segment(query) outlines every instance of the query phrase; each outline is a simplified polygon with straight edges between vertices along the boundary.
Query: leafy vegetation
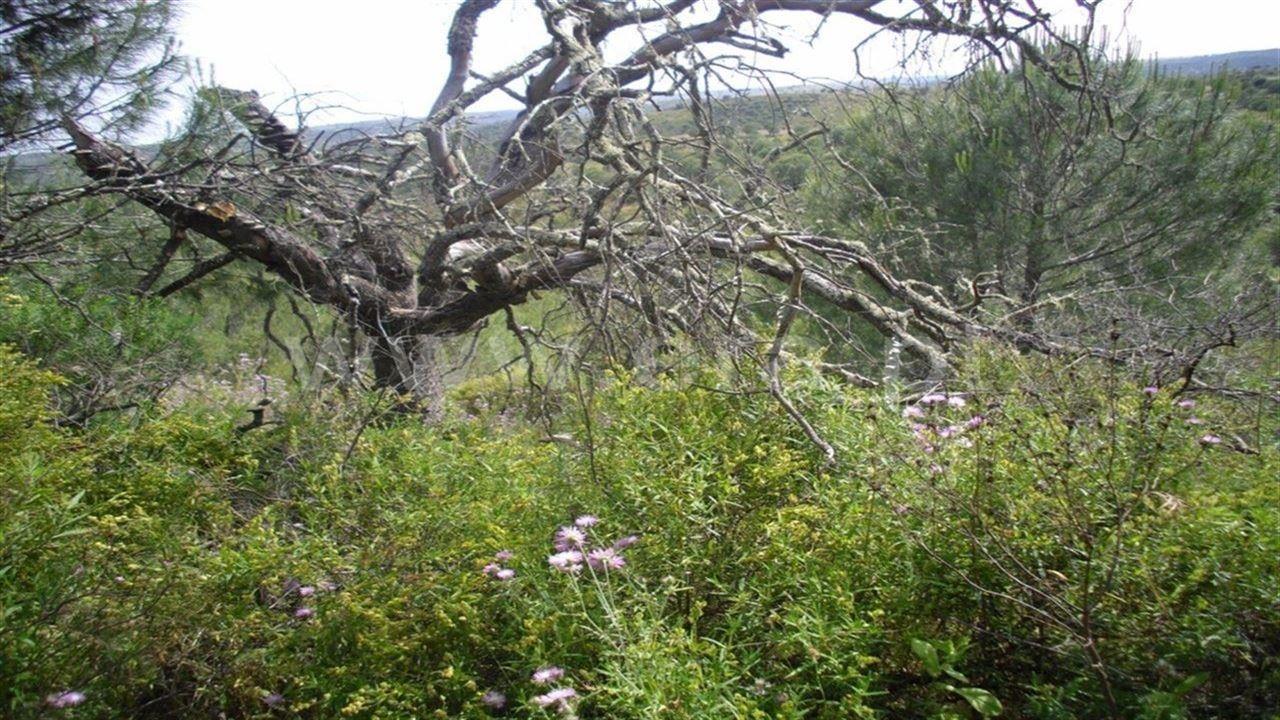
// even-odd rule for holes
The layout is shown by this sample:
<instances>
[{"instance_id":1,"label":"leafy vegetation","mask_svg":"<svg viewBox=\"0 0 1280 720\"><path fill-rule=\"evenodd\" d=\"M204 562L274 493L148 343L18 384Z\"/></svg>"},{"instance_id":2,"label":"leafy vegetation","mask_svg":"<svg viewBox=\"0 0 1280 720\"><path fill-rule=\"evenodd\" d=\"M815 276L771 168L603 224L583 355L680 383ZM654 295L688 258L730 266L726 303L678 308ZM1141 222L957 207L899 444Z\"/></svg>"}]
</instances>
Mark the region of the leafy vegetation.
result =
<instances>
[{"instance_id":1,"label":"leafy vegetation","mask_svg":"<svg viewBox=\"0 0 1280 720\"><path fill-rule=\"evenodd\" d=\"M238 435L227 406L198 401L73 433L48 426L45 400L61 380L7 349L0 363L0 502L3 704L12 717L37 717L49 692L83 691L85 716L481 717L500 691L512 716L539 716L531 674L542 666L563 668L580 717L1088 717L1108 712L1149 718L1262 716L1280 700L1279 511L1273 497L1280 458L1271 446L1249 454L1233 449L1233 412L1217 405L1189 407L1166 391L1145 392L1102 368L1069 368L976 348L960 381L904 414L882 396L803 378L804 400L848 460L830 468L768 396L739 394L710 374L700 388L660 381L646 388L616 373L591 398L592 433L570 412L562 420L575 442L548 444L528 428L500 420L500 397L486 414L455 418L429 433L413 422L366 423L368 408L331 397L289 410L280 426ZM636 534L621 568L561 572L548 563L555 531L588 514L582 529L601 547Z\"/></svg>"}]
</instances>

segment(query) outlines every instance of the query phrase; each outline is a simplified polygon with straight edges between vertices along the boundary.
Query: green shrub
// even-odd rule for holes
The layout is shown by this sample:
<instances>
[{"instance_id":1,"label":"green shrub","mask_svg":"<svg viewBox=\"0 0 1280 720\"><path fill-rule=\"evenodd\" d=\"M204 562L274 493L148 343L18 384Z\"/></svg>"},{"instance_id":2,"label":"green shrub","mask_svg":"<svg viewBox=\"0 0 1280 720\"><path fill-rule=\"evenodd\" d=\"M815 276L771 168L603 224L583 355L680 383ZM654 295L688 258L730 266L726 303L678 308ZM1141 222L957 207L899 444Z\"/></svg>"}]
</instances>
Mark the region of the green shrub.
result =
<instances>
[{"instance_id":1,"label":"green shrub","mask_svg":"<svg viewBox=\"0 0 1280 720\"><path fill-rule=\"evenodd\" d=\"M699 388L664 380L646 388L620 374L596 389L589 412L567 411L555 420L556 443L523 424L457 419L430 429L409 421L368 422L377 408L329 397L284 408L281 424L237 434L240 408L192 405L72 432L51 430L43 401L57 380L10 353L0 355L0 597L0 704L14 718L43 717L50 692L82 690L85 704L66 712L85 717L489 717L485 692L503 692L509 717L549 717L532 699L551 688L530 681L536 668L559 666L580 718L746 718L975 717L998 707L1011 717L1261 717L1280 700L1279 516L1273 487L1280 461L1275 447L1240 449L1213 402L1182 409L1167 389L1149 395L1099 368L1062 366L975 349L954 388L966 406L930 406L917 438L897 405L812 378L794 377L794 395L841 454L829 468L771 399L700 378ZM555 530L587 512L601 519L589 532L605 543L636 533L621 570L567 574L548 566ZM478 407L505 407L476 383L466 391ZM937 431L977 415L983 422L942 439ZM493 577L495 561L515 573L509 581ZM1208 431L1222 436L1220 445L1198 441Z\"/></svg>"}]
</instances>

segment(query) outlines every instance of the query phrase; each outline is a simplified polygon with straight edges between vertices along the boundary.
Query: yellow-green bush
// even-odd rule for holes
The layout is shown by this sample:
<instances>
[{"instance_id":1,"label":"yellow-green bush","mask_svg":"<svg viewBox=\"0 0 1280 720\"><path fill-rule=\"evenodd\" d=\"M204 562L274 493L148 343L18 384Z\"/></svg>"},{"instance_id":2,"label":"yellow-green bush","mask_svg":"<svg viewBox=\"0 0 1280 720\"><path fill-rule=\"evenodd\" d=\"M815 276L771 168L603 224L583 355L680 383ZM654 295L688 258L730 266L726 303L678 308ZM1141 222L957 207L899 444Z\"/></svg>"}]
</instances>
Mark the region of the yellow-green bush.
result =
<instances>
[{"instance_id":1,"label":"yellow-green bush","mask_svg":"<svg viewBox=\"0 0 1280 720\"><path fill-rule=\"evenodd\" d=\"M662 383L643 388L620 375L596 391L589 414L574 410L555 420L562 442L545 442L542 428L459 420L428 429L408 420L366 424L367 409L328 399L326 407L286 407L282 424L238 434L239 408L189 407L72 432L50 428L42 408L54 378L9 352L0 355L0 613L0 707L15 718L45 717L50 692L82 690L85 704L61 712L77 717L489 717L485 692L505 693L508 717L546 717L530 700L549 688L530 683L534 669L556 664L579 694L575 712L583 718L718 718L975 717L997 698L1006 715L1018 717L1260 717L1280 699L1279 513L1274 484L1280 460L1274 447L1238 449L1215 408L1195 408L1207 425L1193 425L1167 389L1149 395L1097 368L1067 369L975 351L953 393L964 393L965 407L932 407L926 420L941 428L982 414L985 421L926 452L894 404L810 379L797 379L796 396L841 454L829 467L768 397ZM638 533L622 572L570 576L548 567L553 531L588 512L602 521L589 531L606 540ZM483 571L501 549L516 577L500 582ZM1227 439L1219 445L1198 441L1209 430Z\"/></svg>"}]
</instances>

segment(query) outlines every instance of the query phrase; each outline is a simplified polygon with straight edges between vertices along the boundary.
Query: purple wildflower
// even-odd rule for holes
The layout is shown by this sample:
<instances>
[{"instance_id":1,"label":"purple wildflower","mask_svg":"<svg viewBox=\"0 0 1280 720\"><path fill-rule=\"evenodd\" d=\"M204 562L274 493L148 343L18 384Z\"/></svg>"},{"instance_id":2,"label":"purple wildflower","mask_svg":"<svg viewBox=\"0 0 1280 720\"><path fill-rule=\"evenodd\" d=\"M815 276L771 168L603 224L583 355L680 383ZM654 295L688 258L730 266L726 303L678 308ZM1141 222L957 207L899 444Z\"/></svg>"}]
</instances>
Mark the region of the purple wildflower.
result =
<instances>
[{"instance_id":1,"label":"purple wildflower","mask_svg":"<svg viewBox=\"0 0 1280 720\"><path fill-rule=\"evenodd\" d=\"M915 405L909 405L904 408L902 412L903 417L909 419L917 419L925 417L925 412L919 407Z\"/></svg>"},{"instance_id":2,"label":"purple wildflower","mask_svg":"<svg viewBox=\"0 0 1280 720\"><path fill-rule=\"evenodd\" d=\"M1185 419L1185 422L1190 425L1200 425L1204 423L1204 420L1194 416L1190 416Z\"/></svg>"},{"instance_id":3,"label":"purple wildflower","mask_svg":"<svg viewBox=\"0 0 1280 720\"><path fill-rule=\"evenodd\" d=\"M567 550L559 552L548 557L548 563L553 567L563 572L576 573L580 571L583 560L583 556L581 552L574 550Z\"/></svg>"},{"instance_id":4,"label":"purple wildflower","mask_svg":"<svg viewBox=\"0 0 1280 720\"><path fill-rule=\"evenodd\" d=\"M315 612L312 608L303 606L298 608L294 611L293 616L298 619L305 620L314 616Z\"/></svg>"},{"instance_id":5,"label":"purple wildflower","mask_svg":"<svg viewBox=\"0 0 1280 720\"><path fill-rule=\"evenodd\" d=\"M941 393L929 393L920 398L919 403L925 405L933 405L947 402L947 396Z\"/></svg>"},{"instance_id":6,"label":"purple wildflower","mask_svg":"<svg viewBox=\"0 0 1280 720\"><path fill-rule=\"evenodd\" d=\"M957 426L949 425L938 429L937 433L940 438L949 438L959 434L960 430Z\"/></svg>"},{"instance_id":7,"label":"purple wildflower","mask_svg":"<svg viewBox=\"0 0 1280 720\"><path fill-rule=\"evenodd\" d=\"M505 581L512 579L515 575L515 570L504 568L494 573L493 577L498 580Z\"/></svg>"},{"instance_id":8,"label":"purple wildflower","mask_svg":"<svg viewBox=\"0 0 1280 720\"><path fill-rule=\"evenodd\" d=\"M555 708L562 711L568 710L570 701L578 695L573 688L558 688L532 698L532 702L540 707L547 708Z\"/></svg>"},{"instance_id":9,"label":"purple wildflower","mask_svg":"<svg viewBox=\"0 0 1280 720\"><path fill-rule=\"evenodd\" d=\"M61 709L77 706L85 701L86 697L84 693L77 691L64 691L48 695L45 700L50 707Z\"/></svg>"},{"instance_id":10,"label":"purple wildflower","mask_svg":"<svg viewBox=\"0 0 1280 720\"><path fill-rule=\"evenodd\" d=\"M1200 438L1200 443L1205 444L1215 445L1221 443L1222 439L1215 434L1207 433Z\"/></svg>"},{"instance_id":11,"label":"purple wildflower","mask_svg":"<svg viewBox=\"0 0 1280 720\"><path fill-rule=\"evenodd\" d=\"M579 528L589 528L599 524L599 517L589 514L585 514L578 517L574 520L574 525Z\"/></svg>"},{"instance_id":12,"label":"purple wildflower","mask_svg":"<svg viewBox=\"0 0 1280 720\"><path fill-rule=\"evenodd\" d=\"M594 570L620 570L626 565L625 560L614 548L601 548L592 551L588 554L587 559L589 566Z\"/></svg>"},{"instance_id":13,"label":"purple wildflower","mask_svg":"<svg viewBox=\"0 0 1280 720\"><path fill-rule=\"evenodd\" d=\"M962 397L957 395L953 395L947 398L947 405L951 407L958 408L964 407L966 404L966 400Z\"/></svg>"},{"instance_id":14,"label":"purple wildflower","mask_svg":"<svg viewBox=\"0 0 1280 720\"><path fill-rule=\"evenodd\" d=\"M531 678L533 683L540 685L547 685L560 679L564 676L565 672L562 668L555 666L547 666L538 669L533 673Z\"/></svg>"},{"instance_id":15,"label":"purple wildflower","mask_svg":"<svg viewBox=\"0 0 1280 720\"><path fill-rule=\"evenodd\" d=\"M481 702L488 707L494 710L499 710L505 707L507 700L506 696L501 692L494 690L489 690L481 697Z\"/></svg>"},{"instance_id":16,"label":"purple wildflower","mask_svg":"<svg viewBox=\"0 0 1280 720\"><path fill-rule=\"evenodd\" d=\"M564 552L582 546L586 540L586 533L580 528L573 526L564 526L557 531L554 538L554 543L555 549L559 552Z\"/></svg>"},{"instance_id":17,"label":"purple wildflower","mask_svg":"<svg viewBox=\"0 0 1280 720\"><path fill-rule=\"evenodd\" d=\"M501 566L496 563L490 563L485 565L482 570L483 574L490 576L494 576L502 569Z\"/></svg>"},{"instance_id":18,"label":"purple wildflower","mask_svg":"<svg viewBox=\"0 0 1280 720\"><path fill-rule=\"evenodd\" d=\"M303 586L298 589L298 595L302 597L309 597L315 594L316 590L314 586Z\"/></svg>"},{"instance_id":19,"label":"purple wildflower","mask_svg":"<svg viewBox=\"0 0 1280 720\"><path fill-rule=\"evenodd\" d=\"M279 693L270 693L262 698L263 703L264 703L270 707L275 707L283 704L285 699L284 696Z\"/></svg>"},{"instance_id":20,"label":"purple wildflower","mask_svg":"<svg viewBox=\"0 0 1280 720\"><path fill-rule=\"evenodd\" d=\"M633 534L620 538L613 543L613 549L621 551L633 545L639 541L639 536Z\"/></svg>"},{"instance_id":21,"label":"purple wildflower","mask_svg":"<svg viewBox=\"0 0 1280 720\"><path fill-rule=\"evenodd\" d=\"M982 415L976 415L965 422L965 427L970 430L975 429L983 425L987 419Z\"/></svg>"},{"instance_id":22,"label":"purple wildflower","mask_svg":"<svg viewBox=\"0 0 1280 720\"><path fill-rule=\"evenodd\" d=\"M1144 393L1149 396L1156 396L1159 392L1159 388L1155 386L1148 386L1143 389Z\"/></svg>"},{"instance_id":23,"label":"purple wildflower","mask_svg":"<svg viewBox=\"0 0 1280 720\"><path fill-rule=\"evenodd\" d=\"M1183 398L1177 402L1178 407L1185 409L1189 409L1194 408L1196 404L1195 400L1187 398Z\"/></svg>"},{"instance_id":24,"label":"purple wildflower","mask_svg":"<svg viewBox=\"0 0 1280 720\"><path fill-rule=\"evenodd\" d=\"M512 551L508 550L502 550L497 552L494 557L496 561L501 562L505 562L513 558L514 555Z\"/></svg>"}]
</instances>

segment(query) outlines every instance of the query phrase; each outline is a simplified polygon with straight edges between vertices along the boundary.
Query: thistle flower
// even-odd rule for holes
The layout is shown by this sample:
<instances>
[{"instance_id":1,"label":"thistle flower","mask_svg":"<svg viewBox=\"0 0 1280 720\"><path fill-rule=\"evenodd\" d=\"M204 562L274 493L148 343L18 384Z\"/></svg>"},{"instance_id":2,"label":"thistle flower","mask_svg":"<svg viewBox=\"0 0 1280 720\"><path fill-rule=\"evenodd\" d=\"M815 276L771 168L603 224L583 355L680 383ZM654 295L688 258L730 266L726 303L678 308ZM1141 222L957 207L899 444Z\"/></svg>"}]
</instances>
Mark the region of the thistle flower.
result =
<instances>
[{"instance_id":1,"label":"thistle flower","mask_svg":"<svg viewBox=\"0 0 1280 720\"><path fill-rule=\"evenodd\" d=\"M314 609L305 606L297 608L292 615L298 619L305 620L313 617L315 613Z\"/></svg>"},{"instance_id":2,"label":"thistle flower","mask_svg":"<svg viewBox=\"0 0 1280 720\"><path fill-rule=\"evenodd\" d=\"M512 551L508 550L502 550L497 552L494 557L496 561L500 562L504 562L508 561L513 558L514 555Z\"/></svg>"},{"instance_id":3,"label":"thistle flower","mask_svg":"<svg viewBox=\"0 0 1280 720\"><path fill-rule=\"evenodd\" d=\"M941 393L929 393L920 398L919 403L925 405L933 405L947 402L947 396Z\"/></svg>"},{"instance_id":4,"label":"thistle flower","mask_svg":"<svg viewBox=\"0 0 1280 720\"><path fill-rule=\"evenodd\" d=\"M616 550L621 551L633 545L639 541L639 536L633 534L620 538L614 542L612 547Z\"/></svg>"},{"instance_id":5,"label":"thistle flower","mask_svg":"<svg viewBox=\"0 0 1280 720\"><path fill-rule=\"evenodd\" d=\"M586 541L586 532L579 528L574 526L563 526L555 533L554 543L555 549L559 552L563 552L577 547L581 547Z\"/></svg>"},{"instance_id":6,"label":"thistle flower","mask_svg":"<svg viewBox=\"0 0 1280 720\"><path fill-rule=\"evenodd\" d=\"M581 552L574 550L567 550L559 552L548 557L548 563L553 567L563 572L576 573L580 571L583 560L583 556Z\"/></svg>"},{"instance_id":7,"label":"thistle flower","mask_svg":"<svg viewBox=\"0 0 1280 720\"><path fill-rule=\"evenodd\" d=\"M966 428L971 430L979 427L984 424L986 420L983 415L976 415L964 423Z\"/></svg>"},{"instance_id":8,"label":"thistle flower","mask_svg":"<svg viewBox=\"0 0 1280 720\"><path fill-rule=\"evenodd\" d=\"M315 594L316 590L314 586L303 586L297 589L298 595L302 597L309 597Z\"/></svg>"},{"instance_id":9,"label":"thistle flower","mask_svg":"<svg viewBox=\"0 0 1280 720\"><path fill-rule=\"evenodd\" d=\"M1222 439L1215 434L1207 433L1201 437L1199 441L1203 444L1215 445L1221 443Z\"/></svg>"},{"instance_id":10,"label":"thistle flower","mask_svg":"<svg viewBox=\"0 0 1280 720\"><path fill-rule=\"evenodd\" d=\"M594 570L621 570L625 565L625 559L613 548L599 548L591 551L587 557L587 561L590 567Z\"/></svg>"},{"instance_id":11,"label":"thistle flower","mask_svg":"<svg viewBox=\"0 0 1280 720\"><path fill-rule=\"evenodd\" d=\"M574 525L579 528L589 528L599 524L599 517L589 514L585 514L578 517L574 520Z\"/></svg>"},{"instance_id":12,"label":"thistle flower","mask_svg":"<svg viewBox=\"0 0 1280 720\"><path fill-rule=\"evenodd\" d=\"M489 690L481 697L481 703L494 710L499 710L505 707L507 700L506 696L501 692L494 690Z\"/></svg>"},{"instance_id":13,"label":"thistle flower","mask_svg":"<svg viewBox=\"0 0 1280 720\"><path fill-rule=\"evenodd\" d=\"M960 433L959 427L953 425L949 425L938 429L937 433L940 438L949 438Z\"/></svg>"},{"instance_id":14,"label":"thistle flower","mask_svg":"<svg viewBox=\"0 0 1280 720\"><path fill-rule=\"evenodd\" d=\"M904 408L902 412L902 417L909 419L917 419L925 417L925 412L919 407L915 405L909 405Z\"/></svg>"},{"instance_id":15,"label":"thistle flower","mask_svg":"<svg viewBox=\"0 0 1280 720\"><path fill-rule=\"evenodd\" d=\"M482 570L483 574L490 576L494 576L502 569L501 566L496 563L489 563L484 566Z\"/></svg>"},{"instance_id":16,"label":"thistle flower","mask_svg":"<svg viewBox=\"0 0 1280 720\"><path fill-rule=\"evenodd\" d=\"M577 696L576 691L572 688L558 688L532 698L532 702L542 708L553 708L563 711L569 710L569 702Z\"/></svg>"},{"instance_id":17,"label":"thistle flower","mask_svg":"<svg viewBox=\"0 0 1280 720\"><path fill-rule=\"evenodd\" d=\"M73 707L83 703L86 699L86 695L78 691L64 691L48 695L45 699L46 703L51 707L58 709Z\"/></svg>"},{"instance_id":18,"label":"thistle flower","mask_svg":"<svg viewBox=\"0 0 1280 720\"><path fill-rule=\"evenodd\" d=\"M1183 398L1177 402L1178 407L1185 409L1189 409L1194 408L1196 404L1195 400L1187 398Z\"/></svg>"},{"instance_id":19,"label":"thistle flower","mask_svg":"<svg viewBox=\"0 0 1280 720\"><path fill-rule=\"evenodd\" d=\"M545 666L537 670L533 673L531 678L533 683L540 685L546 685L561 679L565 673L563 669L557 666Z\"/></svg>"},{"instance_id":20,"label":"thistle flower","mask_svg":"<svg viewBox=\"0 0 1280 720\"><path fill-rule=\"evenodd\" d=\"M502 581L507 581L515 577L515 570L505 568L497 571L493 576L496 579Z\"/></svg>"},{"instance_id":21,"label":"thistle flower","mask_svg":"<svg viewBox=\"0 0 1280 720\"><path fill-rule=\"evenodd\" d=\"M1149 396L1156 396L1159 392L1159 388L1155 386L1148 386L1143 389L1144 393Z\"/></svg>"}]
</instances>

